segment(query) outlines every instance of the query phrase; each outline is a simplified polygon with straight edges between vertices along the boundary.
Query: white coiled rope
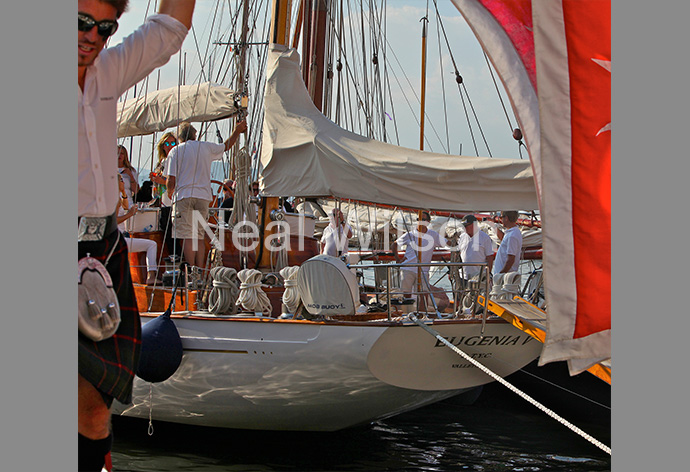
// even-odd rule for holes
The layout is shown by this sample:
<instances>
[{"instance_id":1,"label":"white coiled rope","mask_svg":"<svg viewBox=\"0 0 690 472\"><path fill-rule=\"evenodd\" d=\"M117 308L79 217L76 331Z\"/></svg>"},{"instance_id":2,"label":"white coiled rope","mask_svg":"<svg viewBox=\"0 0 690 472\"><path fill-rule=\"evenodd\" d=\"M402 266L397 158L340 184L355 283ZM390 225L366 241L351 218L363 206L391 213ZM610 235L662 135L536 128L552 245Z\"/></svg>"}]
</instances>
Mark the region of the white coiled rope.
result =
<instances>
[{"instance_id":1,"label":"white coiled rope","mask_svg":"<svg viewBox=\"0 0 690 472\"><path fill-rule=\"evenodd\" d=\"M249 181L251 159L245 147L242 147L235 156L236 162L236 173L235 178L236 182L233 205L233 209L229 223L229 225L232 229L240 221L245 220L254 219L249 211L249 196L250 198Z\"/></svg>"},{"instance_id":2,"label":"white coiled rope","mask_svg":"<svg viewBox=\"0 0 690 472\"><path fill-rule=\"evenodd\" d=\"M411 313L408 318L417 324L428 332L437 339L473 365L529 402L545 413L604 451L611 455L611 448L607 446L568 421L564 419L548 408L520 390L464 352L444 338L436 331L421 321Z\"/></svg>"},{"instance_id":3,"label":"white coiled rope","mask_svg":"<svg viewBox=\"0 0 690 472\"><path fill-rule=\"evenodd\" d=\"M268 315L272 312L272 306L267 294L261 289L261 285L262 272L255 269L243 269L237 275L240 281L240 289L238 298L236 304L241 306L246 310L254 312L261 312Z\"/></svg>"},{"instance_id":4,"label":"white coiled rope","mask_svg":"<svg viewBox=\"0 0 690 472\"><path fill-rule=\"evenodd\" d=\"M208 299L209 311L215 314L233 314L237 313L236 301L240 290L237 281L237 274L236 269L220 266L211 269L210 274L212 281L212 288L209 294Z\"/></svg>"},{"instance_id":5,"label":"white coiled rope","mask_svg":"<svg viewBox=\"0 0 690 472\"><path fill-rule=\"evenodd\" d=\"M297 275L299 270L299 266L293 266L291 267L286 267L280 270L280 274L284 281L285 290L282 297L283 304L285 305L288 313L295 314L301 300L300 294L297 287L298 282L297 279Z\"/></svg>"}]
</instances>

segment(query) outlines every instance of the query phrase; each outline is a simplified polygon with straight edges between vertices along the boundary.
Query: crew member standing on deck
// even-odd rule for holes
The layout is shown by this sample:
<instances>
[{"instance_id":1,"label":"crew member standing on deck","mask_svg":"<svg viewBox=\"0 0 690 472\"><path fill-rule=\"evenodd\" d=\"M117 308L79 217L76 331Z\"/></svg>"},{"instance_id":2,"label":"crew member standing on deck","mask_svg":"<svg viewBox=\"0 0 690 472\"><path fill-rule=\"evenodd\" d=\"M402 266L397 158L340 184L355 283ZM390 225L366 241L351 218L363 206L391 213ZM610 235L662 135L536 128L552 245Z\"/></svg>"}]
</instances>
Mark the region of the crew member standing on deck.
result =
<instances>
[{"instance_id":1,"label":"crew member standing on deck","mask_svg":"<svg viewBox=\"0 0 690 472\"><path fill-rule=\"evenodd\" d=\"M348 240L354 235L351 226L345 220L343 212L338 208L334 208L329 216L329 225L323 231L320 241L320 250L321 254L325 254L337 257L343 257L347 261L348 247Z\"/></svg>"},{"instance_id":2,"label":"crew member standing on deck","mask_svg":"<svg viewBox=\"0 0 690 472\"><path fill-rule=\"evenodd\" d=\"M501 241L496 255L493 270L494 275L518 271L522 247L522 235L517 225L518 215L518 211L502 211L501 218L502 225L506 228L505 232L500 229L497 229L498 236Z\"/></svg>"},{"instance_id":3,"label":"crew member standing on deck","mask_svg":"<svg viewBox=\"0 0 690 472\"><path fill-rule=\"evenodd\" d=\"M141 325L132 287L126 243L117 229L116 212L118 197L117 161L112 157L117 151L117 125L116 106L119 96L155 69L167 63L171 56L179 51L191 25L195 0L160 0L158 14L150 16L143 25L117 45L104 49L107 39L117 31L117 21L128 7L128 0L78 0L78 214L79 218L78 259L88 255L101 261L110 275L120 308L120 322L116 332L106 339L94 341L79 331L78 340L78 470L101 472L111 448L110 409L114 398L125 404L131 403L133 379L140 354Z\"/></svg>"},{"instance_id":4,"label":"crew member standing on deck","mask_svg":"<svg viewBox=\"0 0 690 472\"><path fill-rule=\"evenodd\" d=\"M391 250L397 263L401 262L398 252L398 248L405 246L405 250L403 264L428 264L432 262L434 249L447 245L445 238L435 231L428 228L431 221L430 213L422 210L417 228L405 233L395 241L391 243ZM411 297L413 293L417 293L417 286L421 289L421 293L427 293L432 292L439 311L443 311L450 303L448 297L442 289L431 284L429 280L429 266L423 267L419 270L417 266L402 267L401 274L401 290L406 298ZM425 296L421 298L420 308L425 307ZM421 274L422 280L418 281L418 274Z\"/></svg>"},{"instance_id":5,"label":"crew member standing on deck","mask_svg":"<svg viewBox=\"0 0 690 472\"><path fill-rule=\"evenodd\" d=\"M466 233L461 234L458 240L458 247L463 263L487 263L487 275L491 273L495 255L491 238L483 231L479 227L477 218L473 214L468 214L461 220ZM466 266L463 271L463 288L467 288L469 279L475 278L479 275L481 270L479 266Z\"/></svg>"},{"instance_id":6,"label":"crew member standing on deck","mask_svg":"<svg viewBox=\"0 0 690 472\"><path fill-rule=\"evenodd\" d=\"M211 183L211 162L222 159L223 153L229 150L235 143L241 134L247 130L246 120L236 122L233 132L223 144L196 140L197 130L188 122L182 122L178 127L177 136L180 143L170 152L166 161L167 195L173 201L172 217L174 238L182 240L182 250L185 261L192 266L204 267L206 257L203 237L204 231L198 221L207 221L212 196ZM199 219L195 219L195 213Z\"/></svg>"}]
</instances>

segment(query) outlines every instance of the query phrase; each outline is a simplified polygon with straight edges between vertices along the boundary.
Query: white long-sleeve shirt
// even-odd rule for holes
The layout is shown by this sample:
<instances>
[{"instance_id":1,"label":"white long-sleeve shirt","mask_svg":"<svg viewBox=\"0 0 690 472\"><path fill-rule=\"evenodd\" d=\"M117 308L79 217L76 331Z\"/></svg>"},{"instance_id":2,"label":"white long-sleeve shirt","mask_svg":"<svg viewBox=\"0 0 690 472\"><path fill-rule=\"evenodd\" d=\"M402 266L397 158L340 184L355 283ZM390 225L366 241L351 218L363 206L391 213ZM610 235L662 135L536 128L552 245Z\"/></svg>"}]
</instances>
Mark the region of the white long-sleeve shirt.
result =
<instances>
[{"instance_id":1,"label":"white long-sleeve shirt","mask_svg":"<svg viewBox=\"0 0 690 472\"><path fill-rule=\"evenodd\" d=\"M178 52L187 34L187 28L171 16L158 14L148 17L146 22L116 46L103 49L92 65L87 68L83 92L78 85L78 216L107 216L115 211L118 198L117 163L117 101L124 92L157 68L167 63L171 56Z\"/></svg>"}]
</instances>

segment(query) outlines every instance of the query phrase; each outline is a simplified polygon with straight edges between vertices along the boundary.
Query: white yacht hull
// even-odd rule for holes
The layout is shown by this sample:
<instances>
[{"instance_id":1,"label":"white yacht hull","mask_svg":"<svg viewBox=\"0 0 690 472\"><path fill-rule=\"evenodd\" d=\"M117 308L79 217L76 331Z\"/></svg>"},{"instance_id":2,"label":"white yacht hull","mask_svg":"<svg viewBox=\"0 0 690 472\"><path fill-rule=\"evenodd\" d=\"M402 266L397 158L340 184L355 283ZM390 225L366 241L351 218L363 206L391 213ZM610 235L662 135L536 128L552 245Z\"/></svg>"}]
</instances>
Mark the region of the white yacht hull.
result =
<instances>
[{"instance_id":1,"label":"white yacht hull","mask_svg":"<svg viewBox=\"0 0 690 472\"><path fill-rule=\"evenodd\" d=\"M333 431L388 417L445 399L491 381L489 377L468 363L418 326L412 324L291 321L268 318L221 317L193 313L182 317L172 316L183 340L184 354L179 370L166 381L152 384L135 378L132 405L115 403L115 414L172 422L217 427L266 430ZM536 358L541 350L541 344L502 320L486 322L483 338L481 321L443 320L434 322L433 328L502 376L512 373Z\"/></svg>"}]
</instances>

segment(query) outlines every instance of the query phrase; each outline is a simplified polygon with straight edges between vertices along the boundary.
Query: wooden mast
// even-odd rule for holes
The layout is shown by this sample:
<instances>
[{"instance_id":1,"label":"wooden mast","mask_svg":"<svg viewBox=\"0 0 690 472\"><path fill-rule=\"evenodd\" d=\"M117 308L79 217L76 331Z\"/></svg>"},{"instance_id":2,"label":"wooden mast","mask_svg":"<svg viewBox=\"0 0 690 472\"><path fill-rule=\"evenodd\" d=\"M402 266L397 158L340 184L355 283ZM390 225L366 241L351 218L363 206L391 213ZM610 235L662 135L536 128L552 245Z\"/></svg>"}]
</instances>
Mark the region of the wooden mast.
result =
<instances>
[{"instance_id":1,"label":"wooden mast","mask_svg":"<svg viewBox=\"0 0 690 472\"><path fill-rule=\"evenodd\" d=\"M427 29L428 17L421 18L422 24L422 53L421 64L422 68L421 75L421 105L420 128L420 150L424 150L424 135L425 113L426 77L426 69Z\"/></svg>"},{"instance_id":2,"label":"wooden mast","mask_svg":"<svg viewBox=\"0 0 690 472\"><path fill-rule=\"evenodd\" d=\"M424 134L425 112L426 72L427 29L428 17L426 16L421 19L422 25L422 44L421 67L421 88L420 139L419 149L424 151ZM421 251L422 239L421 220L422 214L422 210L418 210L417 215L418 220L417 229L418 233L417 248L417 262L421 264L422 249ZM417 292L421 293L423 288L422 283L422 266L417 267ZM426 308L426 297L422 295L417 297L418 302L417 309Z\"/></svg>"},{"instance_id":3,"label":"wooden mast","mask_svg":"<svg viewBox=\"0 0 690 472\"><path fill-rule=\"evenodd\" d=\"M271 236L276 233L275 226L271 229L267 229L272 221L271 215L275 210L279 209L279 197L262 197L258 214L259 221L257 222L260 228L260 251L257 258L257 268L271 268L271 251L269 250L267 242L271 240ZM292 5L292 0L273 0L272 18L270 32L270 39L271 43L279 44L285 46L289 46L290 16Z\"/></svg>"},{"instance_id":4,"label":"wooden mast","mask_svg":"<svg viewBox=\"0 0 690 472\"><path fill-rule=\"evenodd\" d=\"M312 2L309 41L309 55L305 57L305 64L308 59L308 72L305 76L309 78L306 84L314 105L321 111L323 103L323 89L325 62L325 43L327 19L327 13L330 1L326 0L311 0Z\"/></svg>"}]
</instances>

